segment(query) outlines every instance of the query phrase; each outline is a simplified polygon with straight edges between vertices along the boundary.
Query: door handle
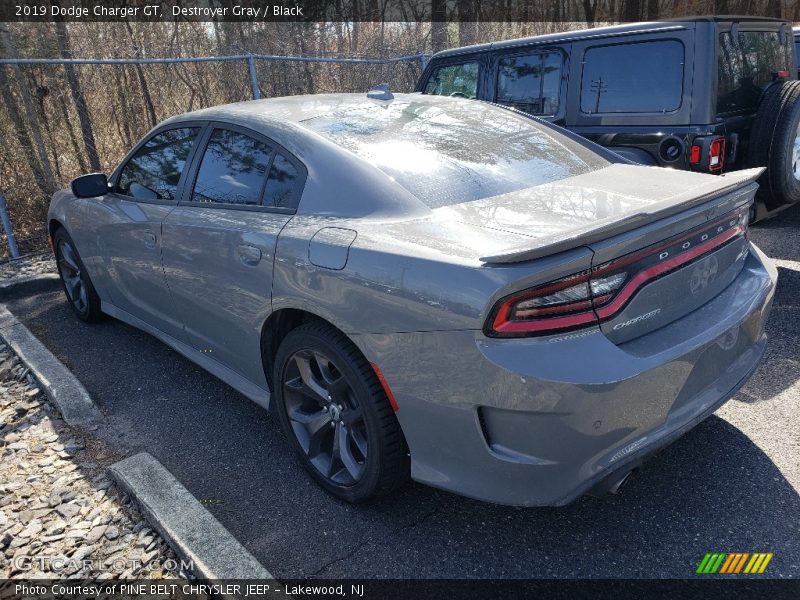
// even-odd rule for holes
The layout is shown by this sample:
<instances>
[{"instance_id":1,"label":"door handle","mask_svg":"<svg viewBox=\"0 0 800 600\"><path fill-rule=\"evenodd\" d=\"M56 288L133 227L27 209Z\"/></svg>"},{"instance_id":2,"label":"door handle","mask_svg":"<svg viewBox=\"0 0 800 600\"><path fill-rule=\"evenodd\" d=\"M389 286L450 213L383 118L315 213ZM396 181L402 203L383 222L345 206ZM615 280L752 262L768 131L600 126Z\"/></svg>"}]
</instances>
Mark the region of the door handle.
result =
<instances>
[{"instance_id":1,"label":"door handle","mask_svg":"<svg viewBox=\"0 0 800 600\"><path fill-rule=\"evenodd\" d=\"M239 244L237 249L240 259L243 263L249 266L254 266L258 264L262 256L262 252L258 247L246 244Z\"/></svg>"},{"instance_id":2,"label":"door handle","mask_svg":"<svg viewBox=\"0 0 800 600\"><path fill-rule=\"evenodd\" d=\"M143 235L144 244L148 248L152 249L156 247L157 239L156 234L151 231L145 231Z\"/></svg>"}]
</instances>

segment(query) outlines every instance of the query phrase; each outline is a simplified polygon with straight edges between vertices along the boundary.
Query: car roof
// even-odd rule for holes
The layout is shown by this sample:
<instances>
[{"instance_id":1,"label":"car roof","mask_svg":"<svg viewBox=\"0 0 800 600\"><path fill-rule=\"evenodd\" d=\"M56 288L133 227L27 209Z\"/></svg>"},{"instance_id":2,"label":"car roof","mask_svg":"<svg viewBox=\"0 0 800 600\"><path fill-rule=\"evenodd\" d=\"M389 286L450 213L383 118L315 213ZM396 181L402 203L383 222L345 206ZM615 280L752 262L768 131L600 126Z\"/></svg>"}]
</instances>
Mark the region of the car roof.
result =
<instances>
[{"instance_id":1,"label":"car roof","mask_svg":"<svg viewBox=\"0 0 800 600\"><path fill-rule=\"evenodd\" d=\"M689 29L690 24L698 22L754 22L781 23L786 21L779 19L764 17L734 16L708 16L704 17L690 17L661 21L641 22L548 34L515 39L492 42L444 50L434 54L432 60L476 52L530 45L552 43L619 36L631 33L642 34L674 31Z\"/></svg>"},{"instance_id":2,"label":"car roof","mask_svg":"<svg viewBox=\"0 0 800 600\"><path fill-rule=\"evenodd\" d=\"M367 104L377 102L368 99L366 93L338 93L334 94L321 94L289 96L239 102L211 107L181 114L169 119L164 123L172 123L198 120L211 121L215 120L228 121L233 120L244 125L249 125L257 129L267 121L298 124L307 120ZM413 94L413 100L434 103L438 101L432 97ZM409 94L396 94L397 100L408 100Z\"/></svg>"}]
</instances>

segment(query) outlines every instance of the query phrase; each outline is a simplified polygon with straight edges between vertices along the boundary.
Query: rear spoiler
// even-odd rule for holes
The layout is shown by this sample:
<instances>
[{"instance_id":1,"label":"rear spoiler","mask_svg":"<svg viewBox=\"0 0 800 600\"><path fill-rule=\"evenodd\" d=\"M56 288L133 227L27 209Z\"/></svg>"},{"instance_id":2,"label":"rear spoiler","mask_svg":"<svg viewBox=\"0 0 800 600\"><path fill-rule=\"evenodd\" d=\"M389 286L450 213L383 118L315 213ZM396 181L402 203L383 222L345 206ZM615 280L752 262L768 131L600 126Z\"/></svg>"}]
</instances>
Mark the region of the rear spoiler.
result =
<instances>
[{"instance_id":1,"label":"rear spoiler","mask_svg":"<svg viewBox=\"0 0 800 600\"><path fill-rule=\"evenodd\" d=\"M536 239L536 247L527 246L512 248L502 253L479 258L483 263L501 264L514 263L537 259L603 240L637 228L695 207L715 198L738 190L743 195L751 199L758 187L756 181L766 169L761 167L730 172L713 178L705 184L693 187L685 192L651 205L646 209L619 219L610 220L604 224L602 220L553 236ZM717 214L712 210L708 216L709 220Z\"/></svg>"}]
</instances>

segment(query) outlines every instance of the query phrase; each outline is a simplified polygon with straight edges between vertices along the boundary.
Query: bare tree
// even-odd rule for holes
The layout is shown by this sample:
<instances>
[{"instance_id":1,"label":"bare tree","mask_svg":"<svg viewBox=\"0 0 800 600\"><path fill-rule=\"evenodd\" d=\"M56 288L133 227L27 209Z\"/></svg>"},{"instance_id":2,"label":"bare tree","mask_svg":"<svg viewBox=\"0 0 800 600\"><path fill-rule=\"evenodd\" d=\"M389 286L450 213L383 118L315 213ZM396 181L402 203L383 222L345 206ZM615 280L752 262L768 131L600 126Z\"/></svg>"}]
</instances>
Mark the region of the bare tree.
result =
<instances>
[{"instance_id":1,"label":"bare tree","mask_svg":"<svg viewBox=\"0 0 800 600\"><path fill-rule=\"evenodd\" d=\"M33 99L21 68L15 63L12 67L22 99L31 134L35 143L40 165L40 171L46 193L52 193L57 187L51 162L46 151L43 137L37 116ZM5 29L0 28L0 39L7 55L12 58L17 56L16 50L11 39L9 32ZM10 89L7 82L2 85L3 89Z\"/></svg>"},{"instance_id":2,"label":"bare tree","mask_svg":"<svg viewBox=\"0 0 800 600\"><path fill-rule=\"evenodd\" d=\"M0 66L0 89L7 91L4 95L5 106L12 123L14 133L18 143L22 149L26 159L34 175L35 184L45 196L53 192L54 187L48 187L45 181L45 177L42 172L41 167L31 144L27 128L15 99L11 92L10 82L6 76L5 67Z\"/></svg>"},{"instance_id":3,"label":"bare tree","mask_svg":"<svg viewBox=\"0 0 800 600\"><path fill-rule=\"evenodd\" d=\"M448 47L448 39L446 17L447 19L446 8L446 0L432 0L431 15L432 20L431 27L431 48L433 52L437 52Z\"/></svg>"},{"instance_id":4,"label":"bare tree","mask_svg":"<svg viewBox=\"0 0 800 600\"><path fill-rule=\"evenodd\" d=\"M64 68L72 97L80 123L82 137L91 168L95 171L100 171L101 167L99 159L87 103L81 88L74 65L65 62ZM70 37L66 25L62 20L55 21L56 33L60 56L66 59L72 58Z\"/></svg>"}]
</instances>

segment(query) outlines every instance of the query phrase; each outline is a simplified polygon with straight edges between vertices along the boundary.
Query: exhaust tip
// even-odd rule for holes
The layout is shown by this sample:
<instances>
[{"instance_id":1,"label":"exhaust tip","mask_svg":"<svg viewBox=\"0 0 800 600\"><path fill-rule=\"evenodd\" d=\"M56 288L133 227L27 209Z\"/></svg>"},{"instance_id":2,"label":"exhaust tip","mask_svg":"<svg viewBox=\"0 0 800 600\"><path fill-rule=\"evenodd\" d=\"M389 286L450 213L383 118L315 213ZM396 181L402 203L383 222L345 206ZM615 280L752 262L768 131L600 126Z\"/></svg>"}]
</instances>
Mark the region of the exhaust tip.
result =
<instances>
[{"instance_id":1,"label":"exhaust tip","mask_svg":"<svg viewBox=\"0 0 800 600\"><path fill-rule=\"evenodd\" d=\"M602 481L589 492L589 496L598 497L608 494L619 494L624 486L631 480L632 476L637 469L635 468L622 473L613 474Z\"/></svg>"},{"instance_id":2,"label":"exhaust tip","mask_svg":"<svg viewBox=\"0 0 800 600\"><path fill-rule=\"evenodd\" d=\"M630 480L635 470L631 470L624 474L616 480L612 480L612 482L607 489L607 493L612 494L616 494L620 493L622 489Z\"/></svg>"}]
</instances>

